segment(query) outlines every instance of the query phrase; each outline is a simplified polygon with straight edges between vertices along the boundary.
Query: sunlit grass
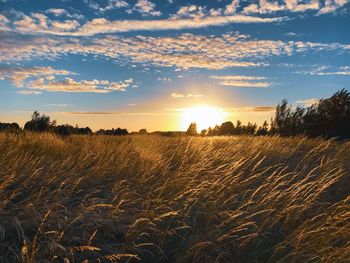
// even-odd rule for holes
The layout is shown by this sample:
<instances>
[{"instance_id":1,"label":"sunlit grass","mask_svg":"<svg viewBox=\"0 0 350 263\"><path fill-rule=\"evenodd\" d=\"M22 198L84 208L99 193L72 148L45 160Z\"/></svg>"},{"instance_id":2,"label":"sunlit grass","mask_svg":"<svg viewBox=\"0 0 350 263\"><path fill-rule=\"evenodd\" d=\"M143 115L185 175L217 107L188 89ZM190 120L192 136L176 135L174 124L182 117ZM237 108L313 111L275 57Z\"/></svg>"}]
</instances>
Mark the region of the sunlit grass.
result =
<instances>
[{"instance_id":1,"label":"sunlit grass","mask_svg":"<svg viewBox=\"0 0 350 263\"><path fill-rule=\"evenodd\" d=\"M350 143L296 138L260 137L178 137L170 138L150 136L111 137L107 136L71 137L63 139L47 134L35 134L13 135L0 134L0 262L89 262L350 262Z\"/></svg>"}]
</instances>

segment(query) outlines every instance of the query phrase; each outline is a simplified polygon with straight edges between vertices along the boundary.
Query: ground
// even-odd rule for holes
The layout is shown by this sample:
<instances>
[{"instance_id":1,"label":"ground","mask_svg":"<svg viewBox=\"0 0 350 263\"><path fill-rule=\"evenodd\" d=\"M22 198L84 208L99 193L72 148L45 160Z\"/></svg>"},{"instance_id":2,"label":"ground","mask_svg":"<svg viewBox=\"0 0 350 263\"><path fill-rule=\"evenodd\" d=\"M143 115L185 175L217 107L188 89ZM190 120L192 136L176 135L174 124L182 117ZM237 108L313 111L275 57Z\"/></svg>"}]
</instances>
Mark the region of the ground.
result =
<instances>
[{"instance_id":1,"label":"ground","mask_svg":"<svg viewBox=\"0 0 350 263\"><path fill-rule=\"evenodd\" d=\"M350 262L350 142L317 139L266 137L184 137L136 136L113 137L107 136L76 136L60 138L50 134L27 134L17 135L0 133L0 262L219 262Z\"/></svg>"}]
</instances>

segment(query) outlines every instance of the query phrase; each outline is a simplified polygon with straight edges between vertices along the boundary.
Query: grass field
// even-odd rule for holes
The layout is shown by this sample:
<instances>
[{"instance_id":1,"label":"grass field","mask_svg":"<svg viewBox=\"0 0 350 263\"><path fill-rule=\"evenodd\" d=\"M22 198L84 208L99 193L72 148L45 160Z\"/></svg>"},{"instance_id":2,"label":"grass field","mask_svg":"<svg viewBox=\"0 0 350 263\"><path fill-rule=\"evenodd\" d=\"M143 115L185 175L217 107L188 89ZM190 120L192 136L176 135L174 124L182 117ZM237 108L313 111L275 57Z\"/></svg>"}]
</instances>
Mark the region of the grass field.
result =
<instances>
[{"instance_id":1,"label":"grass field","mask_svg":"<svg viewBox=\"0 0 350 263\"><path fill-rule=\"evenodd\" d=\"M350 262L350 142L326 141L319 139L264 137L184 137L128 136L124 137L86 136L69 137L62 139L50 134L30 134L16 135L0 134L0 262L219 262Z\"/></svg>"}]
</instances>

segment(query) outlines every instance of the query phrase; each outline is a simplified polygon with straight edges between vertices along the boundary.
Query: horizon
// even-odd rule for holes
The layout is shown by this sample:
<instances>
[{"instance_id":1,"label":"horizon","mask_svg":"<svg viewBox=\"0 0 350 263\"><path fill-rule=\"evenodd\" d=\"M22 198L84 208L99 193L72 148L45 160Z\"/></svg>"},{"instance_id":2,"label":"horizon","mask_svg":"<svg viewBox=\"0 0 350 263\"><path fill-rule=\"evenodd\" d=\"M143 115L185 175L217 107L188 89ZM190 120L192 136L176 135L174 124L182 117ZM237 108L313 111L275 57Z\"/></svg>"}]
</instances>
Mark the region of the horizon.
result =
<instances>
[{"instance_id":1,"label":"horizon","mask_svg":"<svg viewBox=\"0 0 350 263\"><path fill-rule=\"evenodd\" d=\"M47 115L61 124L87 126L94 130L121 127L133 132L143 128L149 131L184 131L190 122L198 122L202 128L209 123L240 120L244 123L251 122L260 125L265 120L270 121L276 105L283 99L287 99L292 105L309 105L319 99L331 96L334 92L348 87L350 72L350 36L346 25L350 25L349 0L323 1L314 0L308 1L217 1L213 2L191 1L184 3L170 0L165 2L143 0L133 1L114 0L96 1L91 0L73 1L32 1L6 0L0 2L0 99L0 122L16 122L23 126L35 110Z\"/></svg>"}]
</instances>

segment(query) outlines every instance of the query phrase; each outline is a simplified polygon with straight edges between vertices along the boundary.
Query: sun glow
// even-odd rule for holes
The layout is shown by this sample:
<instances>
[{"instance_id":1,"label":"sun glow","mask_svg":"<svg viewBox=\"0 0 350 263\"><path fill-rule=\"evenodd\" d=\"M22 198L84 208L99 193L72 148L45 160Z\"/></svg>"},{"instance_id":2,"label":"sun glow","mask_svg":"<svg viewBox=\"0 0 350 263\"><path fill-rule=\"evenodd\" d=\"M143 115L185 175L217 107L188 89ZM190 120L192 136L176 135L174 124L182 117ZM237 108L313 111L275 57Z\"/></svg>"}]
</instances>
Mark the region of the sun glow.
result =
<instances>
[{"instance_id":1,"label":"sun glow","mask_svg":"<svg viewBox=\"0 0 350 263\"><path fill-rule=\"evenodd\" d=\"M207 129L223 122L227 113L222 109L220 108L210 106L200 105L202 106L197 106L181 110L181 114L180 116L181 122L181 126L182 130L186 130L190 124L190 123L195 122L197 125L197 129L199 133L202 129Z\"/></svg>"}]
</instances>

